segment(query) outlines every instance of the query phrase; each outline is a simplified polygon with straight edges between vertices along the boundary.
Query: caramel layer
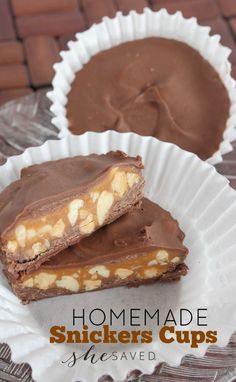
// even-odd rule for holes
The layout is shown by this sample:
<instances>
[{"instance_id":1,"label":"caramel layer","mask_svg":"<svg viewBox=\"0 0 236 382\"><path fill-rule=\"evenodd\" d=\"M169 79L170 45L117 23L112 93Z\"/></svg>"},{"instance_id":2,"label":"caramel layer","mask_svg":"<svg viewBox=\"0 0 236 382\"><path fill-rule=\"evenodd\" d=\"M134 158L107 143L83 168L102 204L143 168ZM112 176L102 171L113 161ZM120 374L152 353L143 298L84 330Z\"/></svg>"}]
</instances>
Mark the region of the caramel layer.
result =
<instances>
[{"instance_id":1,"label":"caramel layer","mask_svg":"<svg viewBox=\"0 0 236 382\"><path fill-rule=\"evenodd\" d=\"M121 258L115 261L102 264L93 264L86 266L74 265L62 268L56 266L55 268L45 265L31 274L23 278L20 284L22 287L35 288L46 290L54 288L60 288L65 289L71 292L82 292L102 288L103 284L108 282L112 284L122 280L127 280L127 282L131 279L141 280L157 278L171 269L173 269L182 262L183 254L176 251L160 249L154 251L125 258Z\"/></svg>"}]
</instances>

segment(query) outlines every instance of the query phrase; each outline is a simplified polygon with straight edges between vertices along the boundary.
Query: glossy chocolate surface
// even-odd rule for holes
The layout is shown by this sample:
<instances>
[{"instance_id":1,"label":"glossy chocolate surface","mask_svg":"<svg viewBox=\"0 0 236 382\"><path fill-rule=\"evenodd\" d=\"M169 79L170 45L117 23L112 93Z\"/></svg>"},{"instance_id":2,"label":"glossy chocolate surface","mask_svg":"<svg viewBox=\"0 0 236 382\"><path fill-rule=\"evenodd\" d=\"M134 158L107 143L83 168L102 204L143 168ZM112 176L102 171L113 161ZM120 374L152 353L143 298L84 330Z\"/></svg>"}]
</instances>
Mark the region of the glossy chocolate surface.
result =
<instances>
[{"instance_id":1,"label":"glossy chocolate surface","mask_svg":"<svg viewBox=\"0 0 236 382\"><path fill-rule=\"evenodd\" d=\"M209 63L195 50L186 44L173 40L154 37L125 43L96 55L77 73L68 97L67 111L70 130L77 135L89 131L103 132L110 129L122 132L132 131L142 135L153 136L159 139L177 144L182 148L195 153L204 160L210 157L219 147L229 114L230 102L226 89L217 73Z\"/></svg>"}]
</instances>

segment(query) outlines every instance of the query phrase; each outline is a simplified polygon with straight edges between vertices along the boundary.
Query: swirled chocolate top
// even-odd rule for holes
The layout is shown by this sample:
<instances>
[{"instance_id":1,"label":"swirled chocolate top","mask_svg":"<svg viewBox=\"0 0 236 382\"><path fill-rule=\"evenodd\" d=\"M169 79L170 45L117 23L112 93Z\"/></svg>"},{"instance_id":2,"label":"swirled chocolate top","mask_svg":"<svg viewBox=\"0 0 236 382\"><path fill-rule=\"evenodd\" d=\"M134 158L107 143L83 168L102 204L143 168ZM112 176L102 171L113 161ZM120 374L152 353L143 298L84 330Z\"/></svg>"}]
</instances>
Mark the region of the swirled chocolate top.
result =
<instances>
[{"instance_id":1,"label":"swirled chocolate top","mask_svg":"<svg viewBox=\"0 0 236 382\"><path fill-rule=\"evenodd\" d=\"M207 159L219 148L229 115L230 103L227 91L219 76L212 66L195 50L186 44L173 40L153 37L125 43L97 54L77 73L68 97L67 111L69 122L69 129L77 135L88 131L95 131L99 132L111 129L121 132L132 131L142 135L153 136L161 140L175 143L184 149L195 153L203 160Z\"/></svg>"}]
</instances>

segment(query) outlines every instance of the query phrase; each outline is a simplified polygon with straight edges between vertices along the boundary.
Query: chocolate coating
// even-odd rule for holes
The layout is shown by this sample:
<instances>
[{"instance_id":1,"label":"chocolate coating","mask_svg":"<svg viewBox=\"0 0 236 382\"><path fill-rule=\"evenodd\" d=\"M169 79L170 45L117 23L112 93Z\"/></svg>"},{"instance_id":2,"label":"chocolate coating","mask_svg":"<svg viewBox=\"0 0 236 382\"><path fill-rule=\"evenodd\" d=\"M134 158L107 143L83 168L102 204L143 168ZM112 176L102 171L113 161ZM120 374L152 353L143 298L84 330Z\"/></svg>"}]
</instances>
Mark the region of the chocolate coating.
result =
<instances>
[{"instance_id":1,"label":"chocolate coating","mask_svg":"<svg viewBox=\"0 0 236 382\"><path fill-rule=\"evenodd\" d=\"M141 208L134 208L124 215L112 223L101 228L88 237L83 239L77 244L56 255L47 262L41 265L41 269L48 268L59 268L90 265L95 264L102 264L105 262L115 262L127 257L148 252L157 249L162 249L178 251L183 261L188 252L183 243L184 235L178 225L177 221L173 219L170 213L166 211L156 204L143 197Z\"/></svg>"},{"instance_id":2,"label":"chocolate coating","mask_svg":"<svg viewBox=\"0 0 236 382\"><path fill-rule=\"evenodd\" d=\"M195 50L186 44L173 40L153 37L125 43L96 55L77 73L68 97L67 109L70 129L74 134L81 134L87 131L96 131L100 132L111 129L121 132L133 131L141 135L153 136L161 140L175 143L184 149L195 153L202 159L207 159L219 148L229 115L230 103L227 91L219 76L212 66Z\"/></svg>"},{"instance_id":3,"label":"chocolate coating","mask_svg":"<svg viewBox=\"0 0 236 382\"><path fill-rule=\"evenodd\" d=\"M4 234L4 230L9 229L19 215L22 217L28 216L46 205L50 205L51 210L62 201L79 191L86 192L86 188L101 180L106 170L113 167L125 165L130 165L139 168L143 168L140 156L132 159L122 152L118 151L102 155L92 154L88 156L80 156L51 161L36 165L31 166L22 170L20 179L14 182L4 189L0 194L0 235Z\"/></svg>"}]
</instances>

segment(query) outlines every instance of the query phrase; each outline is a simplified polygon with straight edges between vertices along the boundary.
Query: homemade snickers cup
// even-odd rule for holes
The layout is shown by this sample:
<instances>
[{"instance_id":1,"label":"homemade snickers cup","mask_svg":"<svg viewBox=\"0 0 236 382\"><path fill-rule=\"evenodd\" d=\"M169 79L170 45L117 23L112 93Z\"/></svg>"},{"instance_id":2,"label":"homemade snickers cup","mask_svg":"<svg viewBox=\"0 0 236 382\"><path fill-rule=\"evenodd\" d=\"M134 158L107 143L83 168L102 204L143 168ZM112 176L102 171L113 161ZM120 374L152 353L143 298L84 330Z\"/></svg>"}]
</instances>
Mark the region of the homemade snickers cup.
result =
<instances>
[{"instance_id":1,"label":"homemade snickers cup","mask_svg":"<svg viewBox=\"0 0 236 382\"><path fill-rule=\"evenodd\" d=\"M47 94L52 102L51 110L55 115L53 122L60 131L59 136L61 138L71 133L80 135L88 131L101 132L112 130L120 132L134 132L143 136L152 136L160 140L177 144L180 148L192 152L212 164L222 161L222 155L232 150L231 142L236 138L236 97L235 82L231 76L231 66L228 60L231 50L221 45L219 35L209 36L210 27L200 27L195 18L185 19L180 12L170 16L165 9L156 12L146 9L141 15L133 11L127 17L118 12L114 19L104 18L100 24L95 24L88 30L76 35L77 41L68 42L69 50L61 53L62 61L54 66L56 72L53 82L53 90Z\"/></svg>"},{"instance_id":2,"label":"homemade snickers cup","mask_svg":"<svg viewBox=\"0 0 236 382\"><path fill-rule=\"evenodd\" d=\"M182 150L175 145L132 133L123 134L112 131L101 133L90 132L79 136L70 135L58 141L49 141L40 147L27 149L22 155L9 158L6 164L0 167L0 224L1 258L5 273L15 293L24 303L53 296L94 291L121 286L131 287L158 281L173 281L185 276L181 282L180 305L194 302L200 306L202 295L205 299L213 288L224 289L218 281L218 273L224 274L230 286L234 273L227 274L228 262L220 266L226 252L233 270L236 264L233 260L236 227L235 223L236 193L229 185L227 179L217 173L213 167L193 154ZM168 293L175 293L173 283L166 289ZM221 299L227 302L229 297L226 293ZM145 290L140 290L140 296L145 296Z\"/></svg>"}]
</instances>

